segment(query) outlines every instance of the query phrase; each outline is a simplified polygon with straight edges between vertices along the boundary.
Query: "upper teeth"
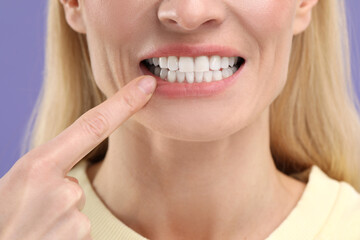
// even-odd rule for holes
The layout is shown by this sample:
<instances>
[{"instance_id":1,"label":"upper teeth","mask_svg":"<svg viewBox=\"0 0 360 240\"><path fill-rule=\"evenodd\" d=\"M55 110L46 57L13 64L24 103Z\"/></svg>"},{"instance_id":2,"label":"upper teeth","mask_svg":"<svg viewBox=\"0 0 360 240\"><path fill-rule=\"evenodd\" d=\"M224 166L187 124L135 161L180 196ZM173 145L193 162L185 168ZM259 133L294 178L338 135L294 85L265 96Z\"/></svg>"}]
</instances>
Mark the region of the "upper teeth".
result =
<instances>
[{"instance_id":1,"label":"upper teeth","mask_svg":"<svg viewBox=\"0 0 360 240\"><path fill-rule=\"evenodd\" d=\"M188 83L193 83L196 78L196 82L201 82L205 80L207 82L214 81L218 81L228 77L232 75L237 69L235 66L239 58L237 57L223 57L215 55L216 56L199 56L194 58L192 57L178 57L174 56L154 58L146 59L147 63L151 65L150 69L152 70L154 74L158 76L171 82L179 81L177 82L182 82L186 79Z\"/></svg>"},{"instance_id":2,"label":"upper teeth","mask_svg":"<svg viewBox=\"0 0 360 240\"><path fill-rule=\"evenodd\" d=\"M160 68L166 68L171 71L175 71L179 70L181 72L204 72L213 70L214 71L221 70L219 69L224 68L233 67L238 60L238 57L230 57L210 56L212 57L205 56L201 56L193 58L194 57L182 57L171 56L165 57L146 59L148 63L156 66L160 66Z\"/></svg>"}]
</instances>

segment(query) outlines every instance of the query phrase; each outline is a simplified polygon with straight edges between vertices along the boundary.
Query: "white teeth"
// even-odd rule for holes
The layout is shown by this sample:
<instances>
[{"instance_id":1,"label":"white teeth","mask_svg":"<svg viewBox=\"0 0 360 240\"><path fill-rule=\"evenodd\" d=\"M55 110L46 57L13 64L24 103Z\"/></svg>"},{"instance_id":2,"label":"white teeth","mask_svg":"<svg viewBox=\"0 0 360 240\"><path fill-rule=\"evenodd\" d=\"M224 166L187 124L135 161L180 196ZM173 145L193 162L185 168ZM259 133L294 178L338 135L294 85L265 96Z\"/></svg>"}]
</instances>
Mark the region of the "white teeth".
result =
<instances>
[{"instance_id":1,"label":"white teeth","mask_svg":"<svg viewBox=\"0 0 360 240\"><path fill-rule=\"evenodd\" d=\"M178 60L178 58L174 56L170 56L169 58L168 56L168 67L171 71L175 71L178 70L179 65Z\"/></svg>"},{"instance_id":2,"label":"white teeth","mask_svg":"<svg viewBox=\"0 0 360 240\"><path fill-rule=\"evenodd\" d=\"M209 71L209 58L206 56L199 56L201 57L196 57L195 60L195 72L202 72Z\"/></svg>"},{"instance_id":3,"label":"white teeth","mask_svg":"<svg viewBox=\"0 0 360 240\"><path fill-rule=\"evenodd\" d=\"M235 57L230 57L229 60L229 66L232 67L234 66L235 62Z\"/></svg>"},{"instance_id":4,"label":"white teeth","mask_svg":"<svg viewBox=\"0 0 360 240\"><path fill-rule=\"evenodd\" d=\"M224 68L222 69L227 68L229 67L229 58L227 57L222 57L221 62L221 68Z\"/></svg>"},{"instance_id":5,"label":"white teeth","mask_svg":"<svg viewBox=\"0 0 360 240\"><path fill-rule=\"evenodd\" d=\"M184 82L185 78L185 73L184 72L176 71L176 73L177 81L181 83Z\"/></svg>"},{"instance_id":6,"label":"white teeth","mask_svg":"<svg viewBox=\"0 0 360 240\"><path fill-rule=\"evenodd\" d=\"M231 69L227 68L225 69L223 69L222 72L222 78L226 78L232 75L233 73Z\"/></svg>"},{"instance_id":7,"label":"white teeth","mask_svg":"<svg viewBox=\"0 0 360 240\"><path fill-rule=\"evenodd\" d=\"M214 71L219 70L220 70L221 66L221 57L219 56L212 56L210 59L210 69Z\"/></svg>"},{"instance_id":8,"label":"white teeth","mask_svg":"<svg viewBox=\"0 0 360 240\"><path fill-rule=\"evenodd\" d=\"M167 57L160 57L159 60L159 64L161 68L168 68L168 64Z\"/></svg>"},{"instance_id":9,"label":"white teeth","mask_svg":"<svg viewBox=\"0 0 360 240\"><path fill-rule=\"evenodd\" d=\"M179 71L184 72L194 72L194 59L191 57L180 57L179 60Z\"/></svg>"},{"instance_id":10,"label":"white teeth","mask_svg":"<svg viewBox=\"0 0 360 240\"><path fill-rule=\"evenodd\" d=\"M175 82L176 80L176 72L174 71L168 71L168 73L167 78L169 82Z\"/></svg>"},{"instance_id":11,"label":"white teeth","mask_svg":"<svg viewBox=\"0 0 360 240\"><path fill-rule=\"evenodd\" d=\"M216 55L211 57L205 56L200 56L195 58L189 57L179 57L173 56L147 59L146 62L151 65L158 66L162 68L167 68L172 71L178 70L182 72L204 72L212 70L214 71L230 67L234 67L237 62L239 57L221 57Z\"/></svg>"},{"instance_id":12,"label":"white teeth","mask_svg":"<svg viewBox=\"0 0 360 240\"><path fill-rule=\"evenodd\" d=\"M155 75L160 77L161 79L166 80L172 83L177 82L181 83L185 81L185 79L187 83L192 83L196 82L197 83L206 82L219 81L223 79L227 78L231 76L237 71L237 67L227 68L217 71L195 72L180 72L179 70L175 71L170 71L166 68L163 68L152 66L151 65L150 69L154 74Z\"/></svg>"},{"instance_id":13,"label":"white teeth","mask_svg":"<svg viewBox=\"0 0 360 240\"><path fill-rule=\"evenodd\" d=\"M165 79L166 78L168 73L168 69L166 68L161 68L160 74L160 78Z\"/></svg>"},{"instance_id":14,"label":"white teeth","mask_svg":"<svg viewBox=\"0 0 360 240\"><path fill-rule=\"evenodd\" d=\"M222 72L220 71L213 71L213 80L218 81L222 79Z\"/></svg>"},{"instance_id":15,"label":"white teeth","mask_svg":"<svg viewBox=\"0 0 360 240\"><path fill-rule=\"evenodd\" d=\"M186 81L189 83L193 83L194 81L194 72L187 72L185 73L186 79Z\"/></svg>"},{"instance_id":16,"label":"white teeth","mask_svg":"<svg viewBox=\"0 0 360 240\"><path fill-rule=\"evenodd\" d=\"M206 71L208 72L204 72L204 78L205 82L211 82L213 78L213 72L211 71Z\"/></svg>"},{"instance_id":17,"label":"white teeth","mask_svg":"<svg viewBox=\"0 0 360 240\"><path fill-rule=\"evenodd\" d=\"M199 83L203 81L204 72L195 72L195 81Z\"/></svg>"},{"instance_id":18,"label":"white teeth","mask_svg":"<svg viewBox=\"0 0 360 240\"><path fill-rule=\"evenodd\" d=\"M159 66L159 58L152 58L153 63L155 66Z\"/></svg>"},{"instance_id":19,"label":"white teeth","mask_svg":"<svg viewBox=\"0 0 360 240\"><path fill-rule=\"evenodd\" d=\"M238 66L234 66L238 61L239 57L221 57L217 55L209 57L207 56L189 57L179 57L175 56L163 57L155 57L146 60L149 69L154 75L159 77L162 79L172 83L176 82L181 83L185 81L188 83L196 83L218 81L230 77L238 70Z\"/></svg>"}]
</instances>

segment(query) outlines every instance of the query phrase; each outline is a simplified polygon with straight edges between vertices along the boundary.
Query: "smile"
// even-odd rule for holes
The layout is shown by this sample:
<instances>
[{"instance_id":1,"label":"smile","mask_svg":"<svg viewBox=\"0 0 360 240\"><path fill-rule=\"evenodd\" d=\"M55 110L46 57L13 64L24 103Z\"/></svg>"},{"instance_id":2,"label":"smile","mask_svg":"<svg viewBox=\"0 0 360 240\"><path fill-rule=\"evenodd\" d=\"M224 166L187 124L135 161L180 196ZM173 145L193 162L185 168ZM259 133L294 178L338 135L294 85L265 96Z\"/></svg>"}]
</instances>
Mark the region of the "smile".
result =
<instances>
[{"instance_id":1,"label":"smile","mask_svg":"<svg viewBox=\"0 0 360 240\"><path fill-rule=\"evenodd\" d=\"M233 75L245 62L244 58L235 56L231 57L222 57L218 55L211 56L186 57L180 56L157 57L146 59L141 62L152 74L170 83L189 83L214 82L223 80Z\"/></svg>"},{"instance_id":2,"label":"smile","mask_svg":"<svg viewBox=\"0 0 360 240\"><path fill-rule=\"evenodd\" d=\"M248 61L246 57L246 53L230 47L218 45L199 44L195 45L181 44L176 44L166 45L159 48L154 48L139 58L140 75L151 75L157 79L157 86L154 95L165 97L170 99L183 98L221 97L222 94L226 94L226 90L231 88L237 81L243 81L242 73L246 70L245 66Z\"/></svg>"}]
</instances>

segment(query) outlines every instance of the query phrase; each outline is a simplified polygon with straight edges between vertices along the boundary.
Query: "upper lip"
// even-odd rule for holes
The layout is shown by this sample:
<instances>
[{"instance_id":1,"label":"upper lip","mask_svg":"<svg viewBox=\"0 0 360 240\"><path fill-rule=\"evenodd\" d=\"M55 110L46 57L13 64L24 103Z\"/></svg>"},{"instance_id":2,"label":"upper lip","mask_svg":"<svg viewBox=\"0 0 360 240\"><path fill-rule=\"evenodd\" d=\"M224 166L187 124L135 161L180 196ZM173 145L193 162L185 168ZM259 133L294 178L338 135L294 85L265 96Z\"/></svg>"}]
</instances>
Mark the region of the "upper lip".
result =
<instances>
[{"instance_id":1,"label":"upper lip","mask_svg":"<svg viewBox=\"0 0 360 240\"><path fill-rule=\"evenodd\" d=\"M218 55L224 57L231 57L236 56L241 57L245 59L239 51L231 47L220 45L198 45L176 44L168 45L147 52L140 60L140 62L146 59L158 57L179 56L186 56L190 57L203 56L207 56Z\"/></svg>"}]
</instances>

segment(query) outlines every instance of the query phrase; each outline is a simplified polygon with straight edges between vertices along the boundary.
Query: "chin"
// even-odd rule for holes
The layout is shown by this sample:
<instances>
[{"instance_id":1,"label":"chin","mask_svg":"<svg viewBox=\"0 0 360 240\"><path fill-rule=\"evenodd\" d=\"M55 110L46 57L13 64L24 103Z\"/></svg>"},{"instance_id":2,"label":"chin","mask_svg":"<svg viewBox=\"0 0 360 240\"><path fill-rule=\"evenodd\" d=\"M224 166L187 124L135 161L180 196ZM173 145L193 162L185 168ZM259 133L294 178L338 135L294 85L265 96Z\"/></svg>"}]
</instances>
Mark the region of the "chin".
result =
<instances>
[{"instance_id":1,"label":"chin","mask_svg":"<svg viewBox=\"0 0 360 240\"><path fill-rule=\"evenodd\" d=\"M134 119L137 123L150 130L150 134L158 134L167 138L182 141L207 142L219 140L229 136L246 127L246 121L243 119L226 117L227 121L225 122L219 117L215 118L213 117L211 121L209 119L204 121L204 119L193 116L189 118L185 118L177 119L173 117L169 118L164 117L160 118L159 115L152 113L143 111L138 113Z\"/></svg>"},{"instance_id":2,"label":"chin","mask_svg":"<svg viewBox=\"0 0 360 240\"><path fill-rule=\"evenodd\" d=\"M224 138L239 130L237 129L219 129L215 130L211 128L201 127L203 128L193 128L186 126L177 126L177 128L173 126L150 126L153 128L152 130L165 137L170 139L182 141L195 142L209 142L219 140Z\"/></svg>"}]
</instances>

